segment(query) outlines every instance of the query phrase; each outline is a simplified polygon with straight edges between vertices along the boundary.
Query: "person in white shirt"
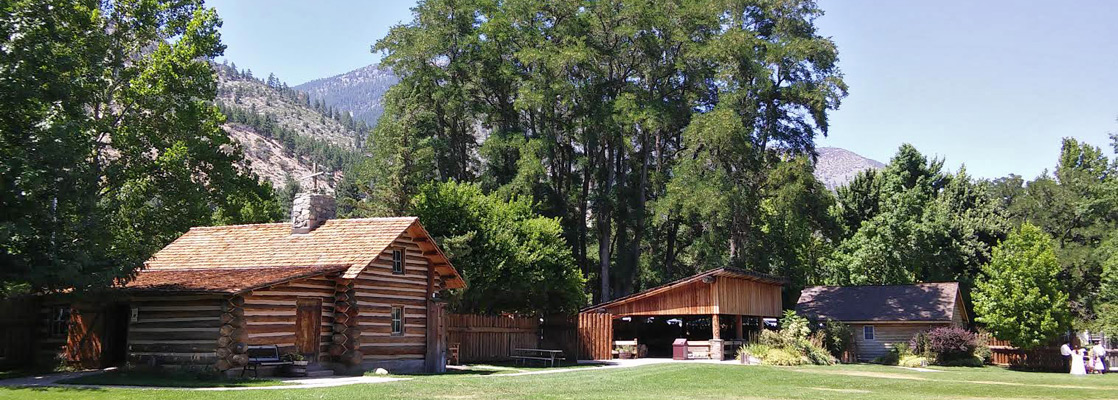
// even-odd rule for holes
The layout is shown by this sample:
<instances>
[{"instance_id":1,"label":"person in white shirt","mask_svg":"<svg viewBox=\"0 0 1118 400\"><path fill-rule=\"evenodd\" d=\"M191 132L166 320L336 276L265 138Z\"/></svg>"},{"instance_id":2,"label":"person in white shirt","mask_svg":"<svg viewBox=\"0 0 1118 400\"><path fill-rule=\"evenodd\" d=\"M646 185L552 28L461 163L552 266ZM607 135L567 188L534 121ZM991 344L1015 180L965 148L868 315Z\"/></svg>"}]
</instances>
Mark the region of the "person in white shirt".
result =
<instances>
[{"instance_id":1,"label":"person in white shirt","mask_svg":"<svg viewBox=\"0 0 1118 400\"><path fill-rule=\"evenodd\" d=\"M1094 370L1101 374L1108 372L1109 368L1107 357L1108 351L1102 344L1101 339L1092 349L1094 356Z\"/></svg>"}]
</instances>

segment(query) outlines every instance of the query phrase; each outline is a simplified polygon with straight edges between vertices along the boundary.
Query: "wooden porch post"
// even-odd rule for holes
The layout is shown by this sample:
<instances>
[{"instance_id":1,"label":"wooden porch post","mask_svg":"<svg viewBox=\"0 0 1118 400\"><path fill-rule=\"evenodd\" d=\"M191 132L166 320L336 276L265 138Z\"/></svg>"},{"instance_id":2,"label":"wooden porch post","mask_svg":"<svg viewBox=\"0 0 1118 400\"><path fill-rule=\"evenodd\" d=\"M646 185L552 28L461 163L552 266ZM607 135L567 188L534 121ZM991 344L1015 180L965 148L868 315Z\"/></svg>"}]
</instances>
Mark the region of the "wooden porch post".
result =
<instances>
[{"instance_id":1,"label":"wooden porch post","mask_svg":"<svg viewBox=\"0 0 1118 400\"><path fill-rule=\"evenodd\" d=\"M718 314L713 314L711 319L712 329L712 339L721 339L720 330L720 320Z\"/></svg>"},{"instance_id":2,"label":"wooden porch post","mask_svg":"<svg viewBox=\"0 0 1118 400\"><path fill-rule=\"evenodd\" d=\"M735 340L743 340L743 334L744 336L743 327L743 315L735 315Z\"/></svg>"},{"instance_id":3,"label":"wooden porch post","mask_svg":"<svg viewBox=\"0 0 1118 400\"><path fill-rule=\"evenodd\" d=\"M710 351L709 349L710 358L716 360L723 360L724 354L724 343L721 338L719 314L713 314L711 319L712 327L712 338L710 341Z\"/></svg>"},{"instance_id":4,"label":"wooden porch post","mask_svg":"<svg viewBox=\"0 0 1118 400\"><path fill-rule=\"evenodd\" d=\"M435 270L432 264L428 262L427 273L426 308L427 323L426 326L426 338L425 371L429 373L438 373L445 372L445 358L442 358L440 352L440 327L441 323L440 319L439 306L434 300L435 286Z\"/></svg>"}]
</instances>

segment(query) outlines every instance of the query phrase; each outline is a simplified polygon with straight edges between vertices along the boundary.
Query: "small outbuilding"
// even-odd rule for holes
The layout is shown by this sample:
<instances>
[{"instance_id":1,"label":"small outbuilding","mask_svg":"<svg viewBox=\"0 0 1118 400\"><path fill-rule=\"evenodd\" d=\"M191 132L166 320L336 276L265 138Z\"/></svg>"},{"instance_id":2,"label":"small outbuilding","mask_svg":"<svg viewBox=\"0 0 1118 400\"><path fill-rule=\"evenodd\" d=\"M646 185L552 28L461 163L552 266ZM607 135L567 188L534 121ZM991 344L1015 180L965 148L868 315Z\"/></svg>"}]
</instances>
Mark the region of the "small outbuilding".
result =
<instances>
[{"instance_id":1,"label":"small outbuilding","mask_svg":"<svg viewBox=\"0 0 1118 400\"><path fill-rule=\"evenodd\" d=\"M635 356L670 357L673 353L673 344L680 338L688 339L691 357L721 359L728 356L753 333L762 329L762 318L777 318L782 312L781 290L785 280L778 277L734 268L718 268L581 310L579 317L580 358L585 359L609 359L616 355L615 343L646 350L647 354L637 351Z\"/></svg>"},{"instance_id":2,"label":"small outbuilding","mask_svg":"<svg viewBox=\"0 0 1118 400\"><path fill-rule=\"evenodd\" d=\"M858 360L867 361L885 355L896 343L907 342L918 332L944 326L965 326L970 320L957 282L875 286L816 286L803 289L796 306L797 313L811 319L843 322L853 328Z\"/></svg>"}]
</instances>

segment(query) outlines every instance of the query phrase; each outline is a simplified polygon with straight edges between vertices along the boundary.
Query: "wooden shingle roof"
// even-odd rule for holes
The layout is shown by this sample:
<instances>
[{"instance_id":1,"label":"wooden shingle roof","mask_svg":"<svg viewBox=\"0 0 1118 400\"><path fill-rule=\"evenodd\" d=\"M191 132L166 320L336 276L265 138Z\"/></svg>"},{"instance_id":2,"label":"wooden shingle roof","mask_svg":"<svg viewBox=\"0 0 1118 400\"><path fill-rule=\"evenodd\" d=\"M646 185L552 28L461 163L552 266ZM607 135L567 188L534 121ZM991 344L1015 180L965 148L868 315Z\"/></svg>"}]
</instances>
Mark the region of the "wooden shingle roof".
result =
<instances>
[{"instance_id":1,"label":"wooden shingle roof","mask_svg":"<svg viewBox=\"0 0 1118 400\"><path fill-rule=\"evenodd\" d=\"M137 277L122 286L123 291L138 292L193 293L213 293L236 294L258 289L294 280L344 271L349 266L300 266L296 267L276 267L209 269L162 269L141 271Z\"/></svg>"},{"instance_id":2,"label":"wooden shingle roof","mask_svg":"<svg viewBox=\"0 0 1118 400\"><path fill-rule=\"evenodd\" d=\"M341 266L341 277L351 279L355 277L402 235L408 232L419 245L443 279L447 288L463 288L466 284L415 217L393 218L332 219L325 221L322 225L305 234L293 234L289 223L279 223L202 227L193 228L152 256L146 263L136 280L152 279L143 276L150 273L157 273L168 279L176 275L160 271L215 270L263 270L279 267L288 268L269 270L275 273L285 271L293 276L301 275L300 269Z\"/></svg>"},{"instance_id":3,"label":"wooden shingle roof","mask_svg":"<svg viewBox=\"0 0 1118 400\"><path fill-rule=\"evenodd\" d=\"M953 319L957 304L962 305L958 282L945 282L902 285L872 286L816 286L803 289L796 306L797 313L812 318L849 322L860 321L927 322L947 322Z\"/></svg>"}]
</instances>

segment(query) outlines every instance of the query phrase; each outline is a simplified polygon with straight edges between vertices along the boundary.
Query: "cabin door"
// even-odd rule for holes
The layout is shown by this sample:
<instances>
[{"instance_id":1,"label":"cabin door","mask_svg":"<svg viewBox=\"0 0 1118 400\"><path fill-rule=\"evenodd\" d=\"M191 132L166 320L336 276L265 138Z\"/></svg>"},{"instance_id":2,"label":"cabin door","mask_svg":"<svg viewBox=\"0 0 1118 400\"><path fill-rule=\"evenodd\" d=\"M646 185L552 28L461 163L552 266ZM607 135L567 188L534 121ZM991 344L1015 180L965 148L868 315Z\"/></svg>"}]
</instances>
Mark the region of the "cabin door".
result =
<instances>
[{"instance_id":1,"label":"cabin door","mask_svg":"<svg viewBox=\"0 0 1118 400\"><path fill-rule=\"evenodd\" d=\"M297 308L295 330L296 328L296 348L299 353L304 355L312 362L317 361L317 357L319 350L320 340L322 300L319 298L299 298L297 301Z\"/></svg>"}]
</instances>

